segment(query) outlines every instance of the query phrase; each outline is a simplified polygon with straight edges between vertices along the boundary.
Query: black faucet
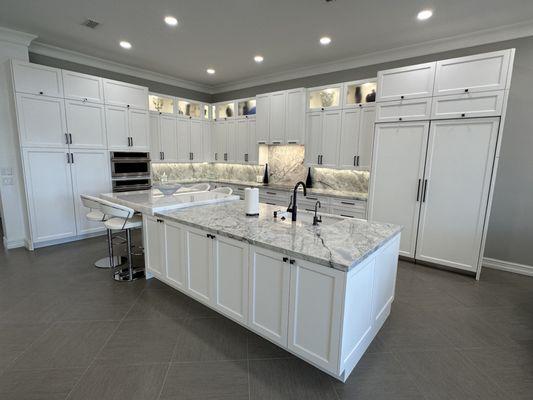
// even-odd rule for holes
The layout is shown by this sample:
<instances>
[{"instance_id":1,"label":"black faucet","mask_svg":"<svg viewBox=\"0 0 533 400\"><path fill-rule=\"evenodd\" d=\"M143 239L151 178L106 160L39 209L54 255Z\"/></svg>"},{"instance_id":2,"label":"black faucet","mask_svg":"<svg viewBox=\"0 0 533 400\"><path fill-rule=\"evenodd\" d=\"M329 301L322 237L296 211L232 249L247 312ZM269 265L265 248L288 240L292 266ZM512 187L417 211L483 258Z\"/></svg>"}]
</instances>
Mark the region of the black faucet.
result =
<instances>
[{"instance_id":1,"label":"black faucet","mask_svg":"<svg viewBox=\"0 0 533 400\"><path fill-rule=\"evenodd\" d=\"M297 191L300 184L303 188L303 193L305 197L306 195L306 186L304 182L300 181L295 185L293 192L292 207L291 209L292 213L292 221L296 221L297 219Z\"/></svg>"},{"instance_id":2,"label":"black faucet","mask_svg":"<svg viewBox=\"0 0 533 400\"><path fill-rule=\"evenodd\" d=\"M322 217L317 215L318 211L318 208L321 208L321 204L318 200L315 204L313 221L313 225L318 225L318 223L322 222Z\"/></svg>"}]
</instances>

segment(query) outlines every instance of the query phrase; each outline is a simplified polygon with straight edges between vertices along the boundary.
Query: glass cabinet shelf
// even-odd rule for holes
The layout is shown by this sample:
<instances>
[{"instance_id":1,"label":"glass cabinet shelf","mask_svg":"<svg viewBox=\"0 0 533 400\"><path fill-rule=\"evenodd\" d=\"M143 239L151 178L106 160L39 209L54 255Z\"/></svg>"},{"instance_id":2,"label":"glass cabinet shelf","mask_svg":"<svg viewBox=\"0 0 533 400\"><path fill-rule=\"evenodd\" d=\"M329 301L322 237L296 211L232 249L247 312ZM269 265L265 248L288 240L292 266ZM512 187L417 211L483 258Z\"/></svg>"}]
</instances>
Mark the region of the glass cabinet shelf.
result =
<instances>
[{"instance_id":1,"label":"glass cabinet shelf","mask_svg":"<svg viewBox=\"0 0 533 400\"><path fill-rule=\"evenodd\" d=\"M149 94L149 110L163 113L174 114L174 99L171 97L167 97Z\"/></svg>"},{"instance_id":2,"label":"glass cabinet shelf","mask_svg":"<svg viewBox=\"0 0 533 400\"><path fill-rule=\"evenodd\" d=\"M178 100L178 115L186 116L196 118L201 118L202 116L202 106L200 103L188 101L186 100Z\"/></svg>"},{"instance_id":3,"label":"glass cabinet shelf","mask_svg":"<svg viewBox=\"0 0 533 400\"><path fill-rule=\"evenodd\" d=\"M230 118L234 117L234 109L235 105L234 102L229 102L227 103L222 103L216 104L215 113L215 118L217 119Z\"/></svg>"},{"instance_id":4,"label":"glass cabinet shelf","mask_svg":"<svg viewBox=\"0 0 533 400\"><path fill-rule=\"evenodd\" d=\"M376 94L377 82L366 82L364 83L347 83L345 91L346 95L345 102L346 105L352 105L370 103L375 102Z\"/></svg>"},{"instance_id":5,"label":"glass cabinet shelf","mask_svg":"<svg viewBox=\"0 0 533 400\"><path fill-rule=\"evenodd\" d=\"M237 116L240 117L251 116L256 114L256 100L254 99L246 99L248 100L244 100L238 101L237 105L238 109L237 112Z\"/></svg>"},{"instance_id":6,"label":"glass cabinet shelf","mask_svg":"<svg viewBox=\"0 0 533 400\"><path fill-rule=\"evenodd\" d=\"M341 102L341 90L340 86L333 86L329 87L313 89L308 90L308 109L323 109L339 107Z\"/></svg>"}]
</instances>

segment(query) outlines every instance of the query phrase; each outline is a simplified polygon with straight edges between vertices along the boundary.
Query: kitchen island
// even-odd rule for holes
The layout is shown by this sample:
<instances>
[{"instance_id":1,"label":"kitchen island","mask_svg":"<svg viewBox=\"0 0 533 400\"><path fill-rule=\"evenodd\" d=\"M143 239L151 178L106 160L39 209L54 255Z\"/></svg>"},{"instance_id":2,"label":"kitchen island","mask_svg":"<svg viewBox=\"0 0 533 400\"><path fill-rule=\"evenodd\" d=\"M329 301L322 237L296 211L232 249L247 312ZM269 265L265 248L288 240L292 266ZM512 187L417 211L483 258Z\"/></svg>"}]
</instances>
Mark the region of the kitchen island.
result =
<instances>
[{"instance_id":1,"label":"kitchen island","mask_svg":"<svg viewBox=\"0 0 533 400\"><path fill-rule=\"evenodd\" d=\"M280 207L260 204L260 217L246 217L244 201L161 212L144 216L145 250L147 278L154 277L212 308L340 380L345 381L389 315L394 293L401 227L394 225L323 215L320 225L313 225L313 213L300 211L296 222L272 216Z\"/></svg>"}]
</instances>

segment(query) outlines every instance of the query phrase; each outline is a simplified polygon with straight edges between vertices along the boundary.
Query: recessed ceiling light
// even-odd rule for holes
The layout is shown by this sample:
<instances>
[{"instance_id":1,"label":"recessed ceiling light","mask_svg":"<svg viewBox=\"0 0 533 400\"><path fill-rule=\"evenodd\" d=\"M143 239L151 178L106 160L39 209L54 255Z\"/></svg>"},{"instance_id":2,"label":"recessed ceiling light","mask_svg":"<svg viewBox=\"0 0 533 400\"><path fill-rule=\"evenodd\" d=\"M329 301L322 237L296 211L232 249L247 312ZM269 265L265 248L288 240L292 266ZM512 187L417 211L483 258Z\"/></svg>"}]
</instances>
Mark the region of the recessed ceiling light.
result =
<instances>
[{"instance_id":1,"label":"recessed ceiling light","mask_svg":"<svg viewBox=\"0 0 533 400\"><path fill-rule=\"evenodd\" d=\"M254 60L256 63L260 63L263 62L264 58L264 57L260 55L256 55L254 58Z\"/></svg>"},{"instance_id":2,"label":"recessed ceiling light","mask_svg":"<svg viewBox=\"0 0 533 400\"><path fill-rule=\"evenodd\" d=\"M178 25L178 21L175 17L171 16L166 16L164 19L165 23L170 26L176 26Z\"/></svg>"},{"instance_id":3,"label":"recessed ceiling light","mask_svg":"<svg viewBox=\"0 0 533 400\"><path fill-rule=\"evenodd\" d=\"M326 36L321 38L320 39L320 44L325 45L329 45L331 42L331 38Z\"/></svg>"},{"instance_id":4,"label":"recessed ceiling light","mask_svg":"<svg viewBox=\"0 0 533 400\"><path fill-rule=\"evenodd\" d=\"M208 68L206 71L207 73L213 75L211 74L215 74L215 69L211 68Z\"/></svg>"},{"instance_id":5,"label":"recessed ceiling light","mask_svg":"<svg viewBox=\"0 0 533 400\"><path fill-rule=\"evenodd\" d=\"M127 49L131 49L132 47L131 43L127 41L120 41L120 43L119 43L122 48Z\"/></svg>"},{"instance_id":6,"label":"recessed ceiling light","mask_svg":"<svg viewBox=\"0 0 533 400\"><path fill-rule=\"evenodd\" d=\"M426 20L432 17L433 13L433 11L428 9L420 11L417 15L417 19L420 20Z\"/></svg>"}]
</instances>

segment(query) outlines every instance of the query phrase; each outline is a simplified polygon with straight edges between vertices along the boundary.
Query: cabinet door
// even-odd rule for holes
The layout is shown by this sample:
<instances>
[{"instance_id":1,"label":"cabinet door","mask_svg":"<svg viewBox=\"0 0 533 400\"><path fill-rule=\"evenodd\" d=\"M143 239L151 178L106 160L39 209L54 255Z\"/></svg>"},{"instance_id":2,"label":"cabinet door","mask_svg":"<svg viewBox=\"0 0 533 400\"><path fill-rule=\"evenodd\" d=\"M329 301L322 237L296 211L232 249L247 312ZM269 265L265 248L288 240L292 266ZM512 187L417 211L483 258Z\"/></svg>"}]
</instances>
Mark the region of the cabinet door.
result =
<instances>
[{"instance_id":1,"label":"cabinet door","mask_svg":"<svg viewBox=\"0 0 533 400\"><path fill-rule=\"evenodd\" d=\"M104 94L105 104L111 105L122 106L141 109L142 110L148 110L148 88L123 82L106 79L103 80L104 90Z\"/></svg>"},{"instance_id":2,"label":"cabinet door","mask_svg":"<svg viewBox=\"0 0 533 400\"><path fill-rule=\"evenodd\" d=\"M71 170L66 151L57 149L23 149L24 173L28 203L30 228L33 242L36 243L76 236L76 227L71 175Z\"/></svg>"},{"instance_id":3,"label":"cabinet door","mask_svg":"<svg viewBox=\"0 0 533 400\"><path fill-rule=\"evenodd\" d=\"M430 63L420 64L411 66L392 69L378 72L377 99L378 102L384 101L416 98L431 97L433 93L433 89L436 63L431 61Z\"/></svg>"},{"instance_id":4,"label":"cabinet door","mask_svg":"<svg viewBox=\"0 0 533 400\"><path fill-rule=\"evenodd\" d=\"M236 121L230 120L226 122L227 129L226 127L226 141L227 139L226 148L226 161L232 163L237 162L236 155Z\"/></svg>"},{"instance_id":5,"label":"cabinet door","mask_svg":"<svg viewBox=\"0 0 533 400\"><path fill-rule=\"evenodd\" d=\"M226 152L227 140L227 125L226 121L215 121L214 124L214 162L224 162L224 156Z\"/></svg>"},{"instance_id":6,"label":"cabinet door","mask_svg":"<svg viewBox=\"0 0 533 400\"><path fill-rule=\"evenodd\" d=\"M499 118L444 121L432 122L430 131L424 182L416 258L469 271L476 271L478 267L491 178L493 169L499 122Z\"/></svg>"},{"instance_id":7,"label":"cabinet door","mask_svg":"<svg viewBox=\"0 0 533 400\"><path fill-rule=\"evenodd\" d=\"M70 138L70 148L80 148L103 149L107 148L107 136L106 131L104 106L100 104L86 102L74 100L66 100L65 105L67 128Z\"/></svg>"},{"instance_id":8,"label":"cabinet door","mask_svg":"<svg viewBox=\"0 0 533 400\"><path fill-rule=\"evenodd\" d=\"M376 103L376 121L379 122L414 121L421 120L429 120L431 112L431 98L420 98L422 99L401 100Z\"/></svg>"},{"instance_id":9,"label":"cabinet door","mask_svg":"<svg viewBox=\"0 0 533 400\"><path fill-rule=\"evenodd\" d=\"M213 243L213 279L214 287L213 306L220 312L239 322L245 324L247 321L248 309L248 253L249 245L244 242L218 236Z\"/></svg>"},{"instance_id":10,"label":"cabinet door","mask_svg":"<svg viewBox=\"0 0 533 400\"><path fill-rule=\"evenodd\" d=\"M145 259L147 271L159 279L165 280L166 276L164 255L166 250L165 247L166 241L164 236L165 232L165 226L163 221L152 216L144 215L143 218L143 230L145 245Z\"/></svg>"},{"instance_id":11,"label":"cabinet door","mask_svg":"<svg viewBox=\"0 0 533 400\"><path fill-rule=\"evenodd\" d=\"M202 126L203 148L203 159L205 162L209 162L213 161L213 152L212 147L213 149L212 136L212 123L209 121L202 121Z\"/></svg>"},{"instance_id":12,"label":"cabinet door","mask_svg":"<svg viewBox=\"0 0 533 400\"><path fill-rule=\"evenodd\" d=\"M129 126L128 109L124 107L106 106L105 109L108 146L109 150L129 150Z\"/></svg>"},{"instance_id":13,"label":"cabinet door","mask_svg":"<svg viewBox=\"0 0 533 400\"><path fill-rule=\"evenodd\" d=\"M339 152L338 166L342 168L353 168L358 166L357 159L359 152L359 140L361 124L361 109L347 109L342 111L342 128L340 137Z\"/></svg>"},{"instance_id":14,"label":"cabinet door","mask_svg":"<svg viewBox=\"0 0 533 400\"><path fill-rule=\"evenodd\" d=\"M67 148L67 132L64 108L64 100L57 98L31 95L27 94L17 94L17 113L21 146L30 146L63 148Z\"/></svg>"},{"instance_id":15,"label":"cabinet door","mask_svg":"<svg viewBox=\"0 0 533 400\"><path fill-rule=\"evenodd\" d=\"M160 114L150 113L149 118L150 140L150 157L152 162L163 161L163 156L161 148L160 133Z\"/></svg>"},{"instance_id":16,"label":"cabinet door","mask_svg":"<svg viewBox=\"0 0 533 400\"><path fill-rule=\"evenodd\" d=\"M243 163L247 161L246 153L248 154L249 145L248 130L248 119L241 119L236 122L236 135L235 146L236 152L235 158L237 163Z\"/></svg>"},{"instance_id":17,"label":"cabinet door","mask_svg":"<svg viewBox=\"0 0 533 400\"><path fill-rule=\"evenodd\" d=\"M247 133L248 139L248 162L252 164L258 164L259 153L258 155L259 147L256 137L256 120L257 119L253 118L248 120L248 135Z\"/></svg>"},{"instance_id":18,"label":"cabinet door","mask_svg":"<svg viewBox=\"0 0 533 400\"><path fill-rule=\"evenodd\" d=\"M190 141L191 161L196 162L203 162L203 139L202 126L203 122L200 120L196 120L192 119L190 126Z\"/></svg>"},{"instance_id":19,"label":"cabinet door","mask_svg":"<svg viewBox=\"0 0 533 400\"><path fill-rule=\"evenodd\" d=\"M305 359L313 362L329 371L337 373L339 368L339 354L341 338L342 303L344 295L344 272L298 260L291 267L288 348Z\"/></svg>"},{"instance_id":20,"label":"cabinet door","mask_svg":"<svg viewBox=\"0 0 533 400\"><path fill-rule=\"evenodd\" d=\"M211 303L212 295L212 270L211 266L212 260L212 239L208 238L205 231L192 228L183 229L184 236L185 248L184 252L186 273L186 290L190 295L198 300L207 304Z\"/></svg>"},{"instance_id":21,"label":"cabinet door","mask_svg":"<svg viewBox=\"0 0 533 400\"><path fill-rule=\"evenodd\" d=\"M275 144L284 144L286 141L286 131L285 127L286 119L286 91L278 92L270 94L270 114L269 131L270 143Z\"/></svg>"},{"instance_id":22,"label":"cabinet door","mask_svg":"<svg viewBox=\"0 0 533 400\"><path fill-rule=\"evenodd\" d=\"M261 248L251 245L249 280L249 312L248 327L277 344L286 347L287 343L288 323L290 270L288 262L284 261L281 254Z\"/></svg>"},{"instance_id":23,"label":"cabinet door","mask_svg":"<svg viewBox=\"0 0 533 400\"><path fill-rule=\"evenodd\" d=\"M270 142L269 131L270 133L270 98L268 94L258 95L256 98L256 126L257 132L256 134L258 143L266 144Z\"/></svg>"},{"instance_id":24,"label":"cabinet door","mask_svg":"<svg viewBox=\"0 0 533 400\"><path fill-rule=\"evenodd\" d=\"M414 257L420 206L420 194L424 172L429 122L413 123L376 124L375 140L373 153L372 168L369 196L369 220L373 221L393 223L403 226L401 238L400 254L407 257Z\"/></svg>"},{"instance_id":25,"label":"cabinet door","mask_svg":"<svg viewBox=\"0 0 533 400\"><path fill-rule=\"evenodd\" d=\"M49 96L54 97L63 97L63 87L60 69L50 67L18 60L13 60L12 62L15 91L19 93L24 93Z\"/></svg>"},{"instance_id":26,"label":"cabinet door","mask_svg":"<svg viewBox=\"0 0 533 400\"><path fill-rule=\"evenodd\" d=\"M186 118L177 118L177 126L178 148L178 162L190 162L190 119Z\"/></svg>"},{"instance_id":27,"label":"cabinet door","mask_svg":"<svg viewBox=\"0 0 533 400\"><path fill-rule=\"evenodd\" d=\"M323 112L324 115L322 131L322 144L320 152L321 156L320 165L326 167L335 167L337 163L339 147L339 139L341 134L342 110L328 110Z\"/></svg>"},{"instance_id":28,"label":"cabinet door","mask_svg":"<svg viewBox=\"0 0 533 400\"><path fill-rule=\"evenodd\" d=\"M370 168L371 164L373 142L374 138L375 116L375 106L369 106L367 107L363 107L361 111L360 131L359 138L358 165L359 167Z\"/></svg>"},{"instance_id":29,"label":"cabinet door","mask_svg":"<svg viewBox=\"0 0 533 400\"><path fill-rule=\"evenodd\" d=\"M185 289L186 277L186 272L184 260L184 239L183 228L178 224L168 221L164 223L165 235L165 254L166 278L167 282L178 289Z\"/></svg>"},{"instance_id":30,"label":"cabinet door","mask_svg":"<svg viewBox=\"0 0 533 400\"><path fill-rule=\"evenodd\" d=\"M458 94L458 93L502 90L506 88L511 54L511 50L503 50L494 52L440 61L436 63L436 77L434 95Z\"/></svg>"},{"instance_id":31,"label":"cabinet door","mask_svg":"<svg viewBox=\"0 0 533 400\"><path fill-rule=\"evenodd\" d=\"M305 128L305 89L301 88L298 89L288 90L286 94L286 121L285 125L286 141L289 144L304 144Z\"/></svg>"},{"instance_id":32,"label":"cabinet door","mask_svg":"<svg viewBox=\"0 0 533 400\"><path fill-rule=\"evenodd\" d=\"M454 118L458 119L465 118L495 116L501 116L505 94L505 91L495 91L493 92L467 93L445 96L438 96L433 98L432 103L431 119L450 119Z\"/></svg>"},{"instance_id":33,"label":"cabinet door","mask_svg":"<svg viewBox=\"0 0 533 400\"><path fill-rule=\"evenodd\" d=\"M102 222L92 222L87 220L86 214L90 211L83 206L80 196L83 194L97 197L102 193L107 193L111 192L111 184L109 166L109 153L105 150L83 150L71 150L72 160L71 167L73 192L76 218L77 234L81 235L104 231L105 228Z\"/></svg>"},{"instance_id":34,"label":"cabinet door","mask_svg":"<svg viewBox=\"0 0 533 400\"><path fill-rule=\"evenodd\" d=\"M174 162L178 161L178 147L177 124L176 118L172 116L162 115L159 117L160 125L160 144L161 154L163 161L168 162Z\"/></svg>"},{"instance_id":35,"label":"cabinet door","mask_svg":"<svg viewBox=\"0 0 533 400\"><path fill-rule=\"evenodd\" d=\"M80 73L66 70L62 70L62 76L64 88L64 95L66 99L77 100L94 103L103 104L104 100L103 89L103 83L102 78L95 76Z\"/></svg>"},{"instance_id":36,"label":"cabinet door","mask_svg":"<svg viewBox=\"0 0 533 400\"><path fill-rule=\"evenodd\" d=\"M305 160L308 165L319 165L319 159L322 143L323 114L323 112L319 111L317 112L313 112L307 113L306 130Z\"/></svg>"},{"instance_id":37,"label":"cabinet door","mask_svg":"<svg viewBox=\"0 0 533 400\"><path fill-rule=\"evenodd\" d=\"M149 134L149 124L148 111L130 108L128 111L128 119L129 135L131 138L132 147L131 145L131 150L142 151L149 151L150 147Z\"/></svg>"}]
</instances>

